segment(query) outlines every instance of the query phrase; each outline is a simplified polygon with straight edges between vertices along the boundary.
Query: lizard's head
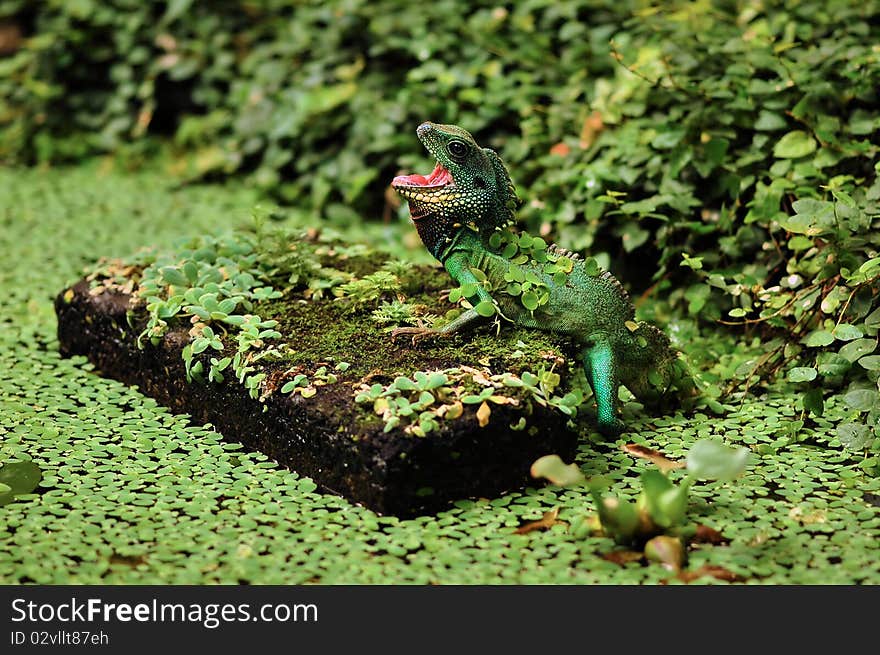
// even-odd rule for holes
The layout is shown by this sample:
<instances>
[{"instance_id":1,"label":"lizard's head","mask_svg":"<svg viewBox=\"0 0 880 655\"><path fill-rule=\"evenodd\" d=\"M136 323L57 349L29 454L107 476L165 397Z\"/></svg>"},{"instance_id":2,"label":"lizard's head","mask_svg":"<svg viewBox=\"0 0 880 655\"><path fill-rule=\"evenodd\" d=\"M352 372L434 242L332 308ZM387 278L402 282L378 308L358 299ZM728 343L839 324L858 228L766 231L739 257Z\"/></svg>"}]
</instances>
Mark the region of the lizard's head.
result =
<instances>
[{"instance_id":1,"label":"lizard's head","mask_svg":"<svg viewBox=\"0 0 880 655\"><path fill-rule=\"evenodd\" d=\"M516 197L513 185L501 160L495 152L487 148L481 148L467 131L457 126L424 122L418 128L416 133L426 148L438 161L434 169L428 176L418 174L398 176L393 179L392 186L409 204L411 215L421 234L427 227L425 223L432 223L430 233L449 238L453 230L464 224L473 224L482 232L490 232L496 228L505 226L513 221Z\"/></svg>"}]
</instances>

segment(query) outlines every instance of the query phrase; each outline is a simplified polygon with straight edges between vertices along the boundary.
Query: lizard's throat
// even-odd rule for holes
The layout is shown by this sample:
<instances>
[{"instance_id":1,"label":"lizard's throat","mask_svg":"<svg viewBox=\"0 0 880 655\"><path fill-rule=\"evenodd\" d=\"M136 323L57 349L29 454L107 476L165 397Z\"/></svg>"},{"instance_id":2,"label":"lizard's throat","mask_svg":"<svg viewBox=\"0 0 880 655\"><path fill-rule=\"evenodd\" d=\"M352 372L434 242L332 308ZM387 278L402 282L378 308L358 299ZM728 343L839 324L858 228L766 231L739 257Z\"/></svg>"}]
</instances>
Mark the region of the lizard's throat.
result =
<instances>
[{"instance_id":1,"label":"lizard's throat","mask_svg":"<svg viewBox=\"0 0 880 655\"><path fill-rule=\"evenodd\" d=\"M422 241L427 249L438 259L440 254L450 242L455 233L461 226L455 219L442 213L431 213L422 215L412 215L413 222Z\"/></svg>"}]
</instances>

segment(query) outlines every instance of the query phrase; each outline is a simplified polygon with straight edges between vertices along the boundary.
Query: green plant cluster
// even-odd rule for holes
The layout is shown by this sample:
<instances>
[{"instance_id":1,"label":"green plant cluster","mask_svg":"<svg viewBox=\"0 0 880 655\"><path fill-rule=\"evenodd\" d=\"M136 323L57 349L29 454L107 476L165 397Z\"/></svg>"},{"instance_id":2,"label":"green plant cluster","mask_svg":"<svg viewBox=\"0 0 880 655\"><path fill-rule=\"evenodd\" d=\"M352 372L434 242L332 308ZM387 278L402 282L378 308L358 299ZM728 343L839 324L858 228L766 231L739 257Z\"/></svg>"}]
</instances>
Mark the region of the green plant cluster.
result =
<instances>
[{"instance_id":1,"label":"green plant cluster","mask_svg":"<svg viewBox=\"0 0 880 655\"><path fill-rule=\"evenodd\" d=\"M524 371L518 376L508 372L500 375L497 379L504 387L520 388L527 393L532 400L543 406L553 407L567 416L574 417L589 391L585 377L575 377L570 386L570 390L560 396L554 393L560 388L560 375L555 372L551 369L542 369L535 373Z\"/></svg>"},{"instance_id":2,"label":"green plant cluster","mask_svg":"<svg viewBox=\"0 0 880 655\"><path fill-rule=\"evenodd\" d=\"M171 249L144 249L127 259L101 260L87 276L93 294L124 293L130 296L128 322L139 327L138 346L157 345L174 330L174 341L183 338L182 356L188 382L223 383L231 376L261 402L276 391L312 398L320 387L335 384L351 364L338 358L358 354L357 375L373 376L390 361L380 351L368 358L348 341L367 330L384 346L388 342L373 325L435 322L442 300L424 286L437 272L359 245L348 245L313 229L309 236L285 224L270 227L258 207L254 224L248 229L181 240ZM439 398L424 395L436 387L422 388L426 373L415 371L415 382L401 375L389 387L364 385L357 400L377 400L376 411L386 421L386 432L404 423L407 432L423 436L439 426L438 419L460 416L462 404L480 403L479 425L487 425L491 410L486 403L519 405L519 397L573 416L585 397L585 381L576 379L571 391L556 393L563 379L552 368L565 362L552 341L508 339L509 352L500 347L497 335L487 335L475 349L474 361L494 360L503 372L487 377L473 368L445 381ZM464 352L451 345L442 355L445 361L458 362ZM460 382L463 376L473 384L446 389L445 383ZM438 403L451 393L456 409ZM537 375L525 370L535 360L540 364ZM422 392L420 397L405 397L401 391ZM73 288L63 294L68 303L74 298ZM481 395L464 393L475 384ZM494 391L502 388L522 390L508 394ZM395 394L391 407L383 399ZM549 371L540 367L552 360ZM515 429L526 427L523 419Z\"/></svg>"},{"instance_id":3,"label":"green plant cluster","mask_svg":"<svg viewBox=\"0 0 880 655\"><path fill-rule=\"evenodd\" d=\"M378 383L371 385L364 384L354 397L357 403L372 403L374 412L382 416L385 423L384 431L388 432L404 423L406 432L422 437L439 427L438 420L459 418L463 413L462 403L451 397L450 374L462 372L458 370L451 369L446 371L415 372L413 377L397 376L387 387Z\"/></svg>"},{"instance_id":4,"label":"green plant cluster","mask_svg":"<svg viewBox=\"0 0 880 655\"><path fill-rule=\"evenodd\" d=\"M309 398L313 396L317 393L317 387L334 384L339 381L336 373L330 371L326 365L321 365L309 375L293 371L288 371L288 374L293 374L292 378L284 383L280 390L281 393L299 394L302 398ZM333 367L334 371L341 372L345 372L351 365L347 362L340 362Z\"/></svg>"},{"instance_id":5,"label":"green plant cluster","mask_svg":"<svg viewBox=\"0 0 880 655\"><path fill-rule=\"evenodd\" d=\"M519 376L509 372L494 374L489 369L481 370L466 365L437 371L417 371L411 376L397 376L389 385L364 383L355 391L355 403L372 405L373 412L382 417L385 424L384 432L388 432L400 426L409 434L422 437L439 428L441 421L455 420L463 416L466 406L476 406L475 417L480 428L488 424L492 412L491 405L520 405L523 400L558 409L568 416L575 416L584 396L583 390L575 384L569 385L573 388L562 395L554 394L561 387L561 376L551 370L541 370L536 374L524 370ZM517 423L510 425L511 430L521 430L527 427L527 418L521 415Z\"/></svg>"},{"instance_id":6,"label":"green plant cluster","mask_svg":"<svg viewBox=\"0 0 880 655\"><path fill-rule=\"evenodd\" d=\"M351 280L340 285L333 290L338 297L349 299L353 308L357 308L374 303L381 298L394 295L402 290L401 281L397 275L386 269L381 269L360 278Z\"/></svg>"},{"instance_id":7,"label":"green plant cluster","mask_svg":"<svg viewBox=\"0 0 880 655\"><path fill-rule=\"evenodd\" d=\"M371 314L371 319L381 325L386 325L389 331L398 326L411 325L415 325L421 322L432 323L438 319L437 315L419 313L419 308L416 304L396 299L382 302L377 309L373 310Z\"/></svg>"},{"instance_id":8,"label":"green plant cluster","mask_svg":"<svg viewBox=\"0 0 880 655\"><path fill-rule=\"evenodd\" d=\"M285 360L292 354L288 344L280 342L279 321L265 314L269 302L294 292L309 300L319 300L324 292L352 278L351 274L322 264L320 257L361 252L362 248L346 248L340 245L335 251L316 240L310 242L302 232L288 227L269 227L257 210L253 228L215 236L203 236L182 240L169 250L143 250L124 261L114 260L99 263L88 276L94 293L121 291L132 295L129 321L142 311L146 313L146 324L138 338L138 346L143 347L147 339L156 346L170 329L187 329L188 342L182 350L187 379L200 382L223 383L227 368L255 399L262 399L269 390L263 385L268 375L259 362ZM298 375L295 382L285 382L283 393L295 390L306 398L314 394L316 385L330 384L333 376L320 368L310 376ZM376 273L391 276L386 270Z\"/></svg>"},{"instance_id":9,"label":"green plant cluster","mask_svg":"<svg viewBox=\"0 0 880 655\"><path fill-rule=\"evenodd\" d=\"M223 371L230 366L237 380L248 388L253 397L259 397L264 373L256 373L249 354L263 347L268 340L280 338L275 319L265 319L255 312L255 304L283 295L271 286L265 272L257 266L253 242L242 235L231 235L224 237L198 237L171 253L157 255L150 261L145 261L134 293L145 307L149 319L138 340L149 339L155 346L172 325L190 324L190 342L182 350L188 380L205 381L205 357L199 357L209 351L218 355L230 348L232 355L209 358L208 381L223 382Z\"/></svg>"},{"instance_id":10,"label":"green plant cluster","mask_svg":"<svg viewBox=\"0 0 880 655\"><path fill-rule=\"evenodd\" d=\"M702 439L695 442L686 455L686 463L675 462L650 449L628 448L629 452L638 452L639 456L654 460L659 468L643 471L639 478L642 488L635 502L605 492L609 482L601 477L587 479L575 464L566 465L557 455L546 455L534 462L531 471L533 477L546 479L559 486L586 485L596 508L597 528L620 544L640 547L648 560L659 562L671 570L680 571L685 562L687 540L695 535L695 525L687 522L690 489L697 480L730 481L742 475L748 464L750 451L745 447L731 448L715 440ZM669 471L683 468L686 473L684 480L677 484L669 476Z\"/></svg>"}]
</instances>

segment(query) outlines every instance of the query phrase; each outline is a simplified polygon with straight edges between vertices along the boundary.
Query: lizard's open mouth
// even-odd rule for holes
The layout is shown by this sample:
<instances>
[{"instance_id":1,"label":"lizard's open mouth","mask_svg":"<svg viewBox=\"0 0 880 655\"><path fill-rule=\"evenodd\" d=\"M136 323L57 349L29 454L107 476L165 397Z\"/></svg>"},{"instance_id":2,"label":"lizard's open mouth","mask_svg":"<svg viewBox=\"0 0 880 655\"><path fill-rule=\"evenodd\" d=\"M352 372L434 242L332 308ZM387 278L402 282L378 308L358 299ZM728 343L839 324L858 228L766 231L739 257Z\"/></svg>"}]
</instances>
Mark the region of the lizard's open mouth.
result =
<instances>
[{"instance_id":1,"label":"lizard's open mouth","mask_svg":"<svg viewBox=\"0 0 880 655\"><path fill-rule=\"evenodd\" d=\"M410 208L410 215L413 221L418 221L433 213L437 203L447 200L448 196L444 189L450 186L454 186L454 180L450 172L438 162L432 172L427 176L416 174L396 176L392 181L391 185L402 197L408 201Z\"/></svg>"},{"instance_id":2,"label":"lizard's open mouth","mask_svg":"<svg viewBox=\"0 0 880 655\"><path fill-rule=\"evenodd\" d=\"M427 176L416 174L396 176L392 181L391 186L399 191L410 189L430 190L440 188L450 184L455 183L449 171L438 162L433 171Z\"/></svg>"}]
</instances>

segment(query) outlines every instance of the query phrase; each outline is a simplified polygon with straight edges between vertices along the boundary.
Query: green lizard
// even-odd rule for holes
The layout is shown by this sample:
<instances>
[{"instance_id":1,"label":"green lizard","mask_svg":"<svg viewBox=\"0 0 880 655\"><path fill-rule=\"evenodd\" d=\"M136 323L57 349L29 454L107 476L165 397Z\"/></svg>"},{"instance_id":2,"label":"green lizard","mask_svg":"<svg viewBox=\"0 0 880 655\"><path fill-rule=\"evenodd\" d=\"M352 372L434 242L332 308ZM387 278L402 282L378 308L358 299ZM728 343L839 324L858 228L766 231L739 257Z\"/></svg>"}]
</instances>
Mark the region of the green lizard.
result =
<instances>
[{"instance_id":1,"label":"green lizard","mask_svg":"<svg viewBox=\"0 0 880 655\"><path fill-rule=\"evenodd\" d=\"M458 126L427 123L418 126L417 135L438 163L431 174L396 176L391 185L409 204L411 217L425 246L442 263L472 306L440 329L398 328L391 336L412 335L413 340L431 336L448 335L496 314L518 325L564 335L575 343L595 398L600 432L617 435L624 427L617 415L618 386L623 383L640 401L653 406L694 390L684 362L661 331L649 324L634 322L634 308L624 288L610 273L601 271L592 258L583 259L575 254L528 235L517 235L512 231L516 194L505 166L496 152L479 146L468 132Z\"/></svg>"}]
</instances>

